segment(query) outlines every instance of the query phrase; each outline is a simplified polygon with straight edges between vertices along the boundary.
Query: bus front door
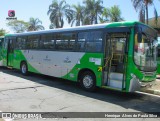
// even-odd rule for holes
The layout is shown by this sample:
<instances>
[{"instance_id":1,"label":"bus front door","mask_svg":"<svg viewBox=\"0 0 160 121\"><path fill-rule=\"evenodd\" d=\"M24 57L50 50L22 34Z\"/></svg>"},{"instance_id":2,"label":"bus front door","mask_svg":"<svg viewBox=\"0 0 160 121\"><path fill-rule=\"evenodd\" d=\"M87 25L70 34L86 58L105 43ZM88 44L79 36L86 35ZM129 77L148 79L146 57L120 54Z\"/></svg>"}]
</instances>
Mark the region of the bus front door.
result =
<instances>
[{"instance_id":1,"label":"bus front door","mask_svg":"<svg viewBox=\"0 0 160 121\"><path fill-rule=\"evenodd\" d=\"M13 67L14 53L14 44L13 39L9 39L8 44L8 53L7 62L7 66L12 67Z\"/></svg>"},{"instance_id":2,"label":"bus front door","mask_svg":"<svg viewBox=\"0 0 160 121\"><path fill-rule=\"evenodd\" d=\"M104 85L109 87L111 88L115 88L121 90L125 89L125 82L126 64L125 59L127 56L125 54L126 43L127 37L126 33L112 33L106 36L107 40L106 38L105 50L105 54L106 56L104 62L105 63L104 70Z\"/></svg>"}]
</instances>

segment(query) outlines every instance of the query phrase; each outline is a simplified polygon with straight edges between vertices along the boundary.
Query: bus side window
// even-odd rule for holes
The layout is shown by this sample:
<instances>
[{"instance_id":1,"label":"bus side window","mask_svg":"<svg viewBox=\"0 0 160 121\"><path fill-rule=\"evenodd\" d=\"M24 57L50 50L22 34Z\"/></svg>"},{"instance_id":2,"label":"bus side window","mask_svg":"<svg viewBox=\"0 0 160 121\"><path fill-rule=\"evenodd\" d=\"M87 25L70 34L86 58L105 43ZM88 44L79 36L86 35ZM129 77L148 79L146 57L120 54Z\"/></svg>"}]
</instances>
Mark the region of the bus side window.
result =
<instances>
[{"instance_id":1,"label":"bus side window","mask_svg":"<svg viewBox=\"0 0 160 121\"><path fill-rule=\"evenodd\" d=\"M100 31L93 31L91 32L82 32L78 34L78 38L77 49L79 51L94 52L100 52L102 49L102 32Z\"/></svg>"},{"instance_id":2,"label":"bus side window","mask_svg":"<svg viewBox=\"0 0 160 121\"><path fill-rule=\"evenodd\" d=\"M8 49L8 44L9 38L6 37L4 42L3 46L5 50Z\"/></svg>"},{"instance_id":3,"label":"bus side window","mask_svg":"<svg viewBox=\"0 0 160 121\"><path fill-rule=\"evenodd\" d=\"M90 33L90 34L89 38L87 42L86 51L91 52L100 52L102 49L102 32L100 31L93 31L91 32Z\"/></svg>"},{"instance_id":4,"label":"bus side window","mask_svg":"<svg viewBox=\"0 0 160 121\"><path fill-rule=\"evenodd\" d=\"M17 37L16 44L15 45L15 49L26 49L26 37Z\"/></svg>"},{"instance_id":5,"label":"bus side window","mask_svg":"<svg viewBox=\"0 0 160 121\"><path fill-rule=\"evenodd\" d=\"M64 33L60 34L57 34L56 37L56 49L61 51L62 50L68 50L73 51L75 47L75 41L76 37L74 33Z\"/></svg>"},{"instance_id":6,"label":"bus side window","mask_svg":"<svg viewBox=\"0 0 160 121\"><path fill-rule=\"evenodd\" d=\"M56 47L55 46L54 40L55 42L53 34L45 34L41 36L41 38L39 48L42 49L52 50Z\"/></svg>"},{"instance_id":7,"label":"bus side window","mask_svg":"<svg viewBox=\"0 0 160 121\"><path fill-rule=\"evenodd\" d=\"M28 36L28 41L26 43L26 48L29 49L38 49L39 45L39 40L40 36L38 35L30 35L32 36Z\"/></svg>"},{"instance_id":8,"label":"bus side window","mask_svg":"<svg viewBox=\"0 0 160 121\"><path fill-rule=\"evenodd\" d=\"M85 51L86 46L85 48L86 45L86 42L89 37L89 32L80 32L78 35L77 49L79 51Z\"/></svg>"},{"instance_id":9,"label":"bus side window","mask_svg":"<svg viewBox=\"0 0 160 121\"><path fill-rule=\"evenodd\" d=\"M76 35L77 34L73 33L70 35L69 41L68 50L74 50L75 48Z\"/></svg>"}]
</instances>

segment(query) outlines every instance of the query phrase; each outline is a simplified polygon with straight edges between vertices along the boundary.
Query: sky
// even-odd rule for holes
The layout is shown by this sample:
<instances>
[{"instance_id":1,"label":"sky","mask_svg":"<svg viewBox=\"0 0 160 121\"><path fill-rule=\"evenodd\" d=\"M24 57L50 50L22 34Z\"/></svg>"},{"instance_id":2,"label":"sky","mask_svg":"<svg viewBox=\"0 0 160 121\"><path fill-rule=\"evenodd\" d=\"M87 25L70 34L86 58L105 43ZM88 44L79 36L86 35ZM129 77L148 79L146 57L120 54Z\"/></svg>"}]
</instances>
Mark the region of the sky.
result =
<instances>
[{"instance_id":1,"label":"sky","mask_svg":"<svg viewBox=\"0 0 160 121\"><path fill-rule=\"evenodd\" d=\"M15 10L15 18L16 16L18 20L30 21L29 20L30 17L38 18L42 21L42 25L46 28L44 29L49 29L50 22L49 17L47 14L47 12L49 8L49 6L52 2L52 0L1 0L0 3L0 29L2 28L12 33L12 31L8 26L7 28L6 23L9 22L5 19L8 17L8 11L11 10ZM138 12L136 12L132 4L131 0L103 0L103 6L109 8L115 5L118 5L120 9L122 14L121 16L127 21L138 21ZM67 3L71 5L81 3L84 1L82 0L66 0ZM159 10L160 3L158 0L154 0L154 4L158 12L158 15L160 15L160 8ZM149 18L154 17L153 7L150 6L149 9ZM69 26L66 22L64 26L65 27L69 27Z\"/></svg>"}]
</instances>

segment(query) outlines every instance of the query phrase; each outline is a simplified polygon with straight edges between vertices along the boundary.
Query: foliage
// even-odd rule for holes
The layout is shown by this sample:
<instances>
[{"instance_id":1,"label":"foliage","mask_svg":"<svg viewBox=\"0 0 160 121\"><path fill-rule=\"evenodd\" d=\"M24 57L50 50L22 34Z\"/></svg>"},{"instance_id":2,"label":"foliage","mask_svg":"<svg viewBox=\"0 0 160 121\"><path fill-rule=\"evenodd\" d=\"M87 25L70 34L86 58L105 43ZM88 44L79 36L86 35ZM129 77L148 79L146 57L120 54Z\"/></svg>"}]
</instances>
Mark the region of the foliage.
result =
<instances>
[{"instance_id":1,"label":"foliage","mask_svg":"<svg viewBox=\"0 0 160 121\"><path fill-rule=\"evenodd\" d=\"M104 8L101 4L104 2L101 0L96 0L98 1L94 0L84 0L83 2L85 5L85 15L86 15L84 19L88 19L89 20L89 24L97 24L98 22L98 18L103 12L103 8Z\"/></svg>"},{"instance_id":2,"label":"foliage","mask_svg":"<svg viewBox=\"0 0 160 121\"><path fill-rule=\"evenodd\" d=\"M84 14L85 7L80 5L79 3L77 6L75 5L72 6L73 10L73 18L71 24L72 27L75 22L76 27L77 26L79 26L83 24L84 15L85 13Z\"/></svg>"},{"instance_id":3,"label":"foliage","mask_svg":"<svg viewBox=\"0 0 160 121\"><path fill-rule=\"evenodd\" d=\"M110 22L109 21L110 13L110 9L106 8L104 8L103 11L102 16L100 18L100 23Z\"/></svg>"},{"instance_id":4,"label":"foliage","mask_svg":"<svg viewBox=\"0 0 160 121\"><path fill-rule=\"evenodd\" d=\"M3 36L9 32L6 32L6 30L2 28L1 30L0 28L0 36Z\"/></svg>"},{"instance_id":5,"label":"foliage","mask_svg":"<svg viewBox=\"0 0 160 121\"><path fill-rule=\"evenodd\" d=\"M148 14L148 6L154 6L155 21L156 24L157 22L157 20L158 16L157 11L154 5L154 0L131 0L136 11L139 11L139 20L144 23L148 24L148 17L149 19ZM145 21L146 19L146 23Z\"/></svg>"},{"instance_id":6,"label":"foliage","mask_svg":"<svg viewBox=\"0 0 160 121\"><path fill-rule=\"evenodd\" d=\"M8 26L16 33L19 33L27 31L28 26L29 26L28 22L26 22L22 20L12 20L8 22L7 25Z\"/></svg>"},{"instance_id":7,"label":"foliage","mask_svg":"<svg viewBox=\"0 0 160 121\"><path fill-rule=\"evenodd\" d=\"M109 8L104 8L102 15L102 17L100 17L100 21L101 23L108 22L117 22L125 20L121 17L121 11L118 6L114 5L113 7Z\"/></svg>"},{"instance_id":8,"label":"foliage","mask_svg":"<svg viewBox=\"0 0 160 121\"><path fill-rule=\"evenodd\" d=\"M53 0L51 5L49 5L49 9L47 13L49 16L51 23L55 25L55 28L62 28L64 24L64 19L65 17L68 21L69 24L73 18L73 10L70 9L70 5L67 4L65 0L61 0L59 3L57 0Z\"/></svg>"},{"instance_id":9,"label":"foliage","mask_svg":"<svg viewBox=\"0 0 160 121\"><path fill-rule=\"evenodd\" d=\"M33 31L44 30L44 27L40 24L42 24L42 20L41 22L38 18L35 18L31 17L28 23L29 25L27 29L29 30L27 31Z\"/></svg>"},{"instance_id":10,"label":"foliage","mask_svg":"<svg viewBox=\"0 0 160 121\"><path fill-rule=\"evenodd\" d=\"M71 8L70 5L67 4L65 0L62 0L58 2L57 0L53 0L49 7L48 13L51 24L50 25L50 29L57 28L62 28L64 25L64 19L68 20L68 24L71 24L71 26L76 25L74 26L86 25L102 23L107 22L113 22L122 21L123 19L121 16L121 11L118 6L114 6L110 8L106 8L102 5L103 1L104 0L83 0L83 4L74 5L73 4Z\"/></svg>"},{"instance_id":11,"label":"foliage","mask_svg":"<svg viewBox=\"0 0 160 121\"><path fill-rule=\"evenodd\" d=\"M124 20L121 16L121 12L118 6L114 5L115 6L111 7L109 17L110 15L110 21L113 22L123 21Z\"/></svg>"}]
</instances>

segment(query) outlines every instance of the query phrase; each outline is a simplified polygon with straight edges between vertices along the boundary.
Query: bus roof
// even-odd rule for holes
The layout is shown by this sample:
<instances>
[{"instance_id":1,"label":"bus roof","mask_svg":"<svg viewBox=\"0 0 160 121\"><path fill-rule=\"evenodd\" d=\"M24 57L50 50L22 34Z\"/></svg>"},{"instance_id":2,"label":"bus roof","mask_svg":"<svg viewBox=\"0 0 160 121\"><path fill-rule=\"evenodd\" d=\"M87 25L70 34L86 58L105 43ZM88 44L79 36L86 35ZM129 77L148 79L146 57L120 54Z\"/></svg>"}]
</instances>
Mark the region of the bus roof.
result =
<instances>
[{"instance_id":1,"label":"bus roof","mask_svg":"<svg viewBox=\"0 0 160 121\"><path fill-rule=\"evenodd\" d=\"M134 21L125 21L123 22L118 22L106 23L100 24L88 25L80 26L65 28L59 28L47 30L34 31L21 33L9 34L4 35L7 36L23 36L32 34L34 35L42 33L46 34L44 33L56 32L60 32L75 31L86 30L90 29L88 30L97 29L109 28L116 27L125 27L132 26L136 24L141 24L146 25L140 22Z\"/></svg>"}]
</instances>

